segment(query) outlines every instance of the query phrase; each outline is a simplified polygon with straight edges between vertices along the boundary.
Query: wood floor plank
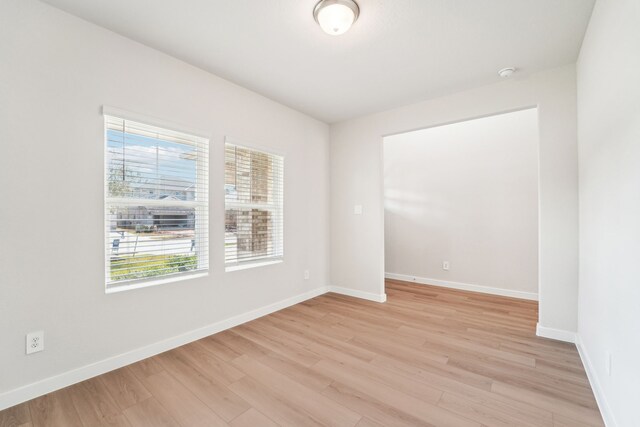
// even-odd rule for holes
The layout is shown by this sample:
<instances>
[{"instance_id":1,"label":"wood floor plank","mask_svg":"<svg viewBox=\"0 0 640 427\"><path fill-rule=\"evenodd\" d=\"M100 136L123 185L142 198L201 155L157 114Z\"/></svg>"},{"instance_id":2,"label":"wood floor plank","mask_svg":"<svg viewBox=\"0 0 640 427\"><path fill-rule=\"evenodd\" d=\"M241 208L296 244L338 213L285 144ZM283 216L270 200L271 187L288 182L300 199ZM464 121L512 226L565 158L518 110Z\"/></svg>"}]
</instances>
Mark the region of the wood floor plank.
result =
<instances>
[{"instance_id":1,"label":"wood floor plank","mask_svg":"<svg viewBox=\"0 0 640 427\"><path fill-rule=\"evenodd\" d=\"M118 407L117 404L102 381L100 377L96 377L69 387L69 393L80 418L84 426L105 426L130 427L129 423Z\"/></svg>"},{"instance_id":2,"label":"wood floor plank","mask_svg":"<svg viewBox=\"0 0 640 427\"><path fill-rule=\"evenodd\" d=\"M552 421L552 413L548 411L518 400L466 384L446 375L441 375L428 372L402 362L388 358L380 357L371 362L373 366L378 366L388 369L400 377L410 378L417 381L423 381L431 386L446 392L462 396L470 401L508 414L517 419L521 420L523 425L531 424L538 426L549 426Z\"/></svg>"},{"instance_id":3,"label":"wood floor plank","mask_svg":"<svg viewBox=\"0 0 640 427\"><path fill-rule=\"evenodd\" d=\"M168 373L179 382L218 415L226 421L230 421L250 408L250 406L242 399L230 390L222 381L218 381L214 373L210 373L200 369L184 356L184 349L176 349L165 353L158 356L158 359Z\"/></svg>"},{"instance_id":4,"label":"wood floor plank","mask_svg":"<svg viewBox=\"0 0 640 427\"><path fill-rule=\"evenodd\" d=\"M225 331L0 412L0 427L87 426L111 425L188 427L193 426L291 426L300 427L339 426L377 427L442 426L602 427L603 422L575 345L537 337L535 331L538 314L537 302L389 280L387 284L387 303L381 304L331 292Z\"/></svg>"},{"instance_id":5,"label":"wood floor plank","mask_svg":"<svg viewBox=\"0 0 640 427\"><path fill-rule=\"evenodd\" d=\"M149 358L145 359L130 365L128 367L135 376L140 380L145 379L152 375L154 375L163 371L162 366L158 362L156 356Z\"/></svg>"},{"instance_id":6,"label":"wood floor plank","mask_svg":"<svg viewBox=\"0 0 640 427\"><path fill-rule=\"evenodd\" d=\"M385 427L384 425L376 422L368 418L364 417L363 417L360 422L355 426L358 427Z\"/></svg>"},{"instance_id":7,"label":"wood floor plank","mask_svg":"<svg viewBox=\"0 0 640 427\"><path fill-rule=\"evenodd\" d=\"M245 412L232 421L230 424L233 427L278 427L278 424L277 424L261 413L254 408L251 408Z\"/></svg>"},{"instance_id":8,"label":"wood floor plank","mask_svg":"<svg viewBox=\"0 0 640 427\"><path fill-rule=\"evenodd\" d=\"M452 357L447 364L491 378L495 381L552 396L559 400L564 400L595 409L598 408L593 398L590 388L573 384L562 379L553 377L533 369L528 370L506 365L495 361L487 360L475 360L469 357Z\"/></svg>"},{"instance_id":9,"label":"wood floor plank","mask_svg":"<svg viewBox=\"0 0 640 427\"><path fill-rule=\"evenodd\" d=\"M326 358L311 369L321 372L323 368L323 363L331 363L339 369L333 373L333 377L340 374L340 378L345 378L339 373L342 369L367 381L374 381L426 402L435 403L442 396L442 391L435 388L427 384L405 376L399 376L394 372L385 368L368 364L361 363L359 359L352 357L348 355L334 352L326 351L317 345L312 346ZM324 376L328 377L325 372Z\"/></svg>"},{"instance_id":10,"label":"wood floor plank","mask_svg":"<svg viewBox=\"0 0 640 427\"><path fill-rule=\"evenodd\" d=\"M270 353L258 359L258 361L267 366L313 390L320 391L324 390L333 380L326 376L320 374L308 367L299 364L277 353Z\"/></svg>"},{"instance_id":11,"label":"wood floor plank","mask_svg":"<svg viewBox=\"0 0 640 427\"><path fill-rule=\"evenodd\" d=\"M471 419L481 422L483 426L493 427L522 426L532 426L526 419L512 417L509 413L498 410L490 406L480 403L476 403L473 401L452 393L444 393L442 397L438 402L438 406L465 417ZM551 422L549 422L548 426L551 426Z\"/></svg>"},{"instance_id":12,"label":"wood floor plank","mask_svg":"<svg viewBox=\"0 0 640 427\"><path fill-rule=\"evenodd\" d=\"M454 337L435 334L426 330L407 326L402 326L397 330L425 338L424 347L442 346L444 348L449 348L456 352L468 353L479 353L487 356L491 356L497 359L501 359L531 367L535 367L535 357L521 355L516 353L493 348L485 343L482 344L473 342L468 339L457 339Z\"/></svg>"},{"instance_id":13,"label":"wood floor plank","mask_svg":"<svg viewBox=\"0 0 640 427\"><path fill-rule=\"evenodd\" d=\"M335 380L331 385L324 390L322 394L340 403L386 427L411 427L427 424L413 415L399 409L392 404L375 398L362 391L352 388Z\"/></svg>"},{"instance_id":14,"label":"wood floor plank","mask_svg":"<svg viewBox=\"0 0 640 427\"><path fill-rule=\"evenodd\" d=\"M295 407L275 394L268 388L261 383L248 376L228 386L253 406L278 424L285 427L319 427L324 425L305 412L300 408Z\"/></svg>"},{"instance_id":15,"label":"wood floor plank","mask_svg":"<svg viewBox=\"0 0 640 427\"><path fill-rule=\"evenodd\" d=\"M250 326L243 325L234 329L234 332L248 340L253 342L273 352L280 354L296 362L308 367L314 364L320 360L315 354L305 349L303 346L292 340L285 340L281 335L264 335Z\"/></svg>"},{"instance_id":16,"label":"wood floor plank","mask_svg":"<svg viewBox=\"0 0 640 427\"><path fill-rule=\"evenodd\" d=\"M527 401L553 412L582 423L586 426L600 427L604 425L598 410L591 408L586 408L574 403L569 402L552 397L539 392L524 388L498 382L494 382L492 386L492 391L518 399L523 401Z\"/></svg>"},{"instance_id":17,"label":"wood floor plank","mask_svg":"<svg viewBox=\"0 0 640 427\"><path fill-rule=\"evenodd\" d=\"M278 372L247 356L241 356L232 362L250 376L270 389L272 393L279 396L293 405L303 410L322 425L331 426L348 426L353 427L360 420L361 415L308 388Z\"/></svg>"},{"instance_id":18,"label":"wood floor plank","mask_svg":"<svg viewBox=\"0 0 640 427\"><path fill-rule=\"evenodd\" d=\"M236 351L227 344L229 335L223 332L203 338L196 343L220 359L228 362L242 355L243 353Z\"/></svg>"},{"instance_id":19,"label":"wood floor plank","mask_svg":"<svg viewBox=\"0 0 640 427\"><path fill-rule=\"evenodd\" d=\"M29 409L29 403L22 403L4 411L0 411L0 427L19 427L24 426L31 422L31 417Z\"/></svg>"},{"instance_id":20,"label":"wood floor plank","mask_svg":"<svg viewBox=\"0 0 640 427\"><path fill-rule=\"evenodd\" d=\"M343 326L334 324L327 325L316 322L312 323L303 319L298 319L296 315L288 312L277 312L272 315L268 316L268 320L274 322L287 325L294 330L305 333L307 336L328 337L341 341L347 341L353 338L354 332Z\"/></svg>"},{"instance_id":21,"label":"wood floor plank","mask_svg":"<svg viewBox=\"0 0 640 427\"><path fill-rule=\"evenodd\" d=\"M161 372L150 376L143 381L144 385L153 395L173 418L183 427L227 426L228 424L201 401L189 390L178 381L166 372Z\"/></svg>"},{"instance_id":22,"label":"wood floor plank","mask_svg":"<svg viewBox=\"0 0 640 427\"><path fill-rule=\"evenodd\" d=\"M182 347L181 354L197 367L201 370L206 372L210 375L215 377L219 381L228 385L242 378L244 374L227 361L221 359L211 352L205 346L201 345L200 340Z\"/></svg>"},{"instance_id":23,"label":"wood floor plank","mask_svg":"<svg viewBox=\"0 0 640 427\"><path fill-rule=\"evenodd\" d=\"M356 338L352 342L356 345L378 353L380 355L393 359L402 361L423 371L428 371L438 375L445 375L454 378L462 383L489 390L492 382L491 378L463 369L433 360L431 356L425 355L426 351L407 347L401 348L390 346L385 346L383 342L374 343L367 339Z\"/></svg>"},{"instance_id":24,"label":"wood floor plank","mask_svg":"<svg viewBox=\"0 0 640 427\"><path fill-rule=\"evenodd\" d=\"M553 427L584 427L585 423L581 421L577 421L569 417L559 414L553 414Z\"/></svg>"},{"instance_id":25,"label":"wood floor plank","mask_svg":"<svg viewBox=\"0 0 640 427\"><path fill-rule=\"evenodd\" d=\"M314 331L303 328L301 330L299 325L278 323L278 328L293 334L299 334L307 338L308 342L307 347L310 350L310 346L316 343L328 347L334 348L337 353L345 353L360 359L365 362L370 362L377 354L377 353L352 345L348 341L352 339L353 335L346 340L327 334L323 335Z\"/></svg>"},{"instance_id":26,"label":"wood floor plank","mask_svg":"<svg viewBox=\"0 0 640 427\"><path fill-rule=\"evenodd\" d=\"M129 421L132 427L181 427L156 399L152 397L127 408L123 412L126 417Z\"/></svg>"},{"instance_id":27,"label":"wood floor plank","mask_svg":"<svg viewBox=\"0 0 640 427\"><path fill-rule=\"evenodd\" d=\"M74 406L69 389L67 388L37 398L29 402L29 406L32 422L35 427L56 427L61 426L76 427L82 427L83 425Z\"/></svg>"},{"instance_id":28,"label":"wood floor plank","mask_svg":"<svg viewBox=\"0 0 640 427\"><path fill-rule=\"evenodd\" d=\"M379 401L383 401L401 411L411 415L425 423L429 423L435 425L479 427L480 423L458 416L450 411L444 410L435 405L443 392L432 389L428 394L424 393L421 399L415 398L381 382L356 372L337 362L322 360L313 368L326 375L331 371L346 385Z\"/></svg>"},{"instance_id":29,"label":"wood floor plank","mask_svg":"<svg viewBox=\"0 0 640 427\"><path fill-rule=\"evenodd\" d=\"M99 378L102 382L116 402L121 410L125 409L151 397L151 393L147 390L137 378L129 366L106 373Z\"/></svg>"}]
</instances>

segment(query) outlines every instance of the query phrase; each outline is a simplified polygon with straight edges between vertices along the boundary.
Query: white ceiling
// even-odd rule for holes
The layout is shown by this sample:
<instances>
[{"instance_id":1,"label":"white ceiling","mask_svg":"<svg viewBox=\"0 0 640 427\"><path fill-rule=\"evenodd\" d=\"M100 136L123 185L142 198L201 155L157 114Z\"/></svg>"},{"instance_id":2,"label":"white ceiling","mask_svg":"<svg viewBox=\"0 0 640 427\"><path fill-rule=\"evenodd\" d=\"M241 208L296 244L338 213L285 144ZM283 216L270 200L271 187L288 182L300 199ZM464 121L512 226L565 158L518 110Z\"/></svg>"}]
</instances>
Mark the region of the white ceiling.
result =
<instances>
[{"instance_id":1,"label":"white ceiling","mask_svg":"<svg viewBox=\"0 0 640 427\"><path fill-rule=\"evenodd\" d=\"M45 2L183 60L319 119L330 123L498 81L497 69L514 65L524 74L575 62L595 0L357 0L361 8L361 16L349 32L341 36L329 36L322 32L311 15L316 0L45 0Z\"/></svg>"}]
</instances>

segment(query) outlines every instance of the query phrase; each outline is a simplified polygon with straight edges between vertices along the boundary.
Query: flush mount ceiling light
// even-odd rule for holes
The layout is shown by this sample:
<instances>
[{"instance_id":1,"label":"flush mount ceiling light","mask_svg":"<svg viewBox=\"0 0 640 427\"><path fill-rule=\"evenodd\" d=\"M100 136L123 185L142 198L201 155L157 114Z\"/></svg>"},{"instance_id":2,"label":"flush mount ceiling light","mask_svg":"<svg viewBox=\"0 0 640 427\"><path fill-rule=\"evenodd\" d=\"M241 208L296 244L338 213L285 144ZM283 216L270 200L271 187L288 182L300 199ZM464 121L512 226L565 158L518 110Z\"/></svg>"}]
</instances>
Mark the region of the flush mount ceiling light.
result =
<instances>
[{"instance_id":1,"label":"flush mount ceiling light","mask_svg":"<svg viewBox=\"0 0 640 427\"><path fill-rule=\"evenodd\" d=\"M360 11L357 3L352 0L320 0L314 8L313 14L316 21L325 33L332 35L339 35L345 33L357 19Z\"/></svg>"},{"instance_id":2,"label":"flush mount ceiling light","mask_svg":"<svg viewBox=\"0 0 640 427\"><path fill-rule=\"evenodd\" d=\"M508 68L504 68L498 71L498 75L503 78L505 78L509 77L516 71L515 67L506 67Z\"/></svg>"}]
</instances>

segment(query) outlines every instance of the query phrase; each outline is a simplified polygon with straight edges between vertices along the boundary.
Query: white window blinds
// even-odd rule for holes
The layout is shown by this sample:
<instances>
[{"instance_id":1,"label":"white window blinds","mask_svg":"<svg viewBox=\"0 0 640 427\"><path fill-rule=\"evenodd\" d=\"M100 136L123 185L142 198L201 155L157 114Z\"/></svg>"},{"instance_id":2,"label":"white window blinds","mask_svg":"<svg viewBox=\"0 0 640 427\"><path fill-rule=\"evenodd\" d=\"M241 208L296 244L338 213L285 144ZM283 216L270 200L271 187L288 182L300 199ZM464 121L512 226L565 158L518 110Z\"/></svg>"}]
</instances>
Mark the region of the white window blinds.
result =
<instances>
[{"instance_id":1,"label":"white window blinds","mask_svg":"<svg viewBox=\"0 0 640 427\"><path fill-rule=\"evenodd\" d=\"M282 156L252 149L226 142L225 149L225 261L227 268L244 264L281 260L283 256L283 190L284 160Z\"/></svg>"},{"instance_id":2,"label":"white window blinds","mask_svg":"<svg viewBox=\"0 0 640 427\"><path fill-rule=\"evenodd\" d=\"M134 286L159 279L165 280L208 271L208 140L203 138L119 118L105 115L105 151L106 284L107 289L123 286Z\"/></svg>"}]
</instances>

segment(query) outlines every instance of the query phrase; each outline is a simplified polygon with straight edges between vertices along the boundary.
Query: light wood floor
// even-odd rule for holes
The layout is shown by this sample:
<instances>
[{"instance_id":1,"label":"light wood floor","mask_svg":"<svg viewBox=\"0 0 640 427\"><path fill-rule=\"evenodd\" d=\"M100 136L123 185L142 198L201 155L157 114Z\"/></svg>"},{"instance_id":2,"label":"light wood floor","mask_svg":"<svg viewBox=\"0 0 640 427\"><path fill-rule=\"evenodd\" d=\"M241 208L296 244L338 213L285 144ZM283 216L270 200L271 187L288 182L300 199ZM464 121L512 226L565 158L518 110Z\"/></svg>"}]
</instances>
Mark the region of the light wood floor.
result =
<instances>
[{"instance_id":1,"label":"light wood floor","mask_svg":"<svg viewBox=\"0 0 640 427\"><path fill-rule=\"evenodd\" d=\"M243 427L274 426L349 426L368 427L391 426L603 426L602 421L575 346L534 336L538 303L432 287L387 281L388 303L380 304L332 294L324 295L246 324L0 412L0 426L184 426L224 426Z\"/></svg>"}]
</instances>

